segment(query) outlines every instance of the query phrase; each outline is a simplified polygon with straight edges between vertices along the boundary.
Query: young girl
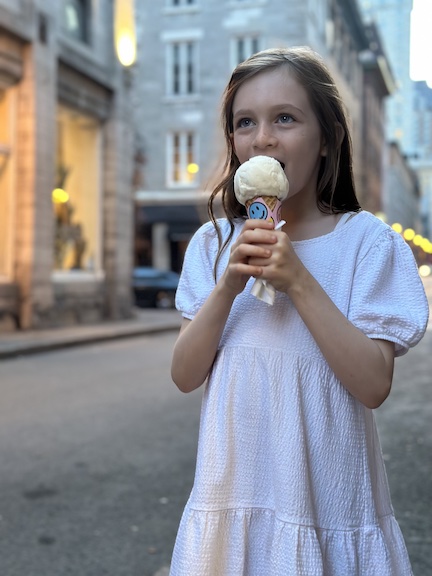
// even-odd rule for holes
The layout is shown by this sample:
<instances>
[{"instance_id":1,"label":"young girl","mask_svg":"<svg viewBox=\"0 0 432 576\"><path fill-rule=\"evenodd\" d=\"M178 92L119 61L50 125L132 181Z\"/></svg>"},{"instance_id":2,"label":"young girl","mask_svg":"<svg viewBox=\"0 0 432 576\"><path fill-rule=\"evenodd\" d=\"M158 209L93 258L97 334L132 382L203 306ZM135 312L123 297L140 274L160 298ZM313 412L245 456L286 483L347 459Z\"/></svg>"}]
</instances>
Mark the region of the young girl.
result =
<instances>
[{"instance_id":1,"label":"young girl","mask_svg":"<svg viewBox=\"0 0 432 576\"><path fill-rule=\"evenodd\" d=\"M226 175L210 199L211 221L200 228L189 244L177 296L177 306L185 318L173 353L172 378L181 391L190 392L205 383L195 483L182 518L172 560L171 576L407 576L412 574L404 542L393 512L372 410L381 405L390 392L394 359L420 340L427 325L428 305L411 251L400 236L370 213L361 210L354 190L350 136L340 97L330 74L318 55L307 48L269 50L256 54L236 68L225 91L223 113L228 154ZM282 207L283 228L277 231L265 220L249 220L234 195L233 178L238 165L259 154L273 157L281 163L291 186ZM249 292L255 277L267 280L278 290L273 307L260 301ZM220 192L227 219L214 219L213 205Z\"/></svg>"}]
</instances>

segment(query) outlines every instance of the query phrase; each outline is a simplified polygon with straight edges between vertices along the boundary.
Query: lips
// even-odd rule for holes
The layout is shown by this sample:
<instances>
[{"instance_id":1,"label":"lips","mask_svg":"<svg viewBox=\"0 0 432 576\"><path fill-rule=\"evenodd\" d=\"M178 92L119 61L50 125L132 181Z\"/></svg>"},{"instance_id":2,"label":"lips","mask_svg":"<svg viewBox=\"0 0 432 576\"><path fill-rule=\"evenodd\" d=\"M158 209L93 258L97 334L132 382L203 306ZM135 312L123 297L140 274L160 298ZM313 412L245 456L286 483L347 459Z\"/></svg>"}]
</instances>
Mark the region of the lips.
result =
<instances>
[{"instance_id":1,"label":"lips","mask_svg":"<svg viewBox=\"0 0 432 576\"><path fill-rule=\"evenodd\" d=\"M281 161L276 158L273 158L278 162L279 162L283 170L285 169L285 163Z\"/></svg>"}]
</instances>

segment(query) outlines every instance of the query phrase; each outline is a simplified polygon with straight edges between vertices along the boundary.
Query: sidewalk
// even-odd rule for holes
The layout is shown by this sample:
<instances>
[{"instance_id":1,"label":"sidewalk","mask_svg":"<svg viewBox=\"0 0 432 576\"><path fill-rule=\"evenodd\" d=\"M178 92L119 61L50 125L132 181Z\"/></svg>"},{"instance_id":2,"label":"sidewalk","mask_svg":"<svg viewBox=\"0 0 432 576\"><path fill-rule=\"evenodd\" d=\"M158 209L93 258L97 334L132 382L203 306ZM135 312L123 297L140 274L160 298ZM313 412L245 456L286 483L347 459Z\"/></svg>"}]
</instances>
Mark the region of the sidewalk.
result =
<instances>
[{"instance_id":1,"label":"sidewalk","mask_svg":"<svg viewBox=\"0 0 432 576\"><path fill-rule=\"evenodd\" d=\"M131 319L112 322L106 322L94 325L84 325L62 328L16 332L0 334L0 360L15 357L22 355L38 353L63 348L122 338L134 337L154 333L179 329L181 322L181 314L175 310L140 309L135 307L135 317ZM424 279L424 285L429 302L432 308L432 276ZM432 326L432 315L428 327Z\"/></svg>"},{"instance_id":2,"label":"sidewalk","mask_svg":"<svg viewBox=\"0 0 432 576\"><path fill-rule=\"evenodd\" d=\"M179 329L181 322L181 314L175 310L137 309L133 319L110 322L105 322L94 325L85 325L39 330L35 330L0 334L0 360L25 355L49 351L69 347L104 341L138 336Z\"/></svg>"}]
</instances>

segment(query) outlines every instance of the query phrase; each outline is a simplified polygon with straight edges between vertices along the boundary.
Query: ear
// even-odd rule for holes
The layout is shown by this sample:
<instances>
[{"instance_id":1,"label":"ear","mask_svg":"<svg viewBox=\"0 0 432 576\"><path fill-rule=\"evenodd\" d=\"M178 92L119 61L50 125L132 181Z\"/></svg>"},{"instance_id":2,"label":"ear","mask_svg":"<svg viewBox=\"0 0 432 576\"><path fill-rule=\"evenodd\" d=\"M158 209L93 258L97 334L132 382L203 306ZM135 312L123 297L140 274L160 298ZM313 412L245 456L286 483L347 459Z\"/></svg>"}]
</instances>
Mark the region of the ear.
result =
<instances>
[{"instance_id":1,"label":"ear","mask_svg":"<svg viewBox=\"0 0 432 576\"><path fill-rule=\"evenodd\" d=\"M327 144L323 137L321 139L321 145L320 154L322 157L326 157L327 155Z\"/></svg>"}]
</instances>

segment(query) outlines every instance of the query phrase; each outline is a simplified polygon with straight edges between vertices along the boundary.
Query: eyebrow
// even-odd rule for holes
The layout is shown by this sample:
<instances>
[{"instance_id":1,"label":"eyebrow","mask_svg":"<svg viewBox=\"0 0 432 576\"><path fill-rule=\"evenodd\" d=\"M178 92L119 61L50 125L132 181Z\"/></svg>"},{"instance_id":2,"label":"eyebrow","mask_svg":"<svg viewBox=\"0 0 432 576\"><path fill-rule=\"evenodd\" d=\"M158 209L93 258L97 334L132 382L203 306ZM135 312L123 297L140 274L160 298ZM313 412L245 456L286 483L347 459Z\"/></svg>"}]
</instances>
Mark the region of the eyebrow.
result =
<instances>
[{"instance_id":1,"label":"eyebrow","mask_svg":"<svg viewBox=\"0 0 432 576\"><path fill-rule=\"evenodd\" d=\"M292 104L288 103L282 103L284 104L279 104L269 107L272 112L284 111L288 111L292 109L303 115L305 113L301 109ZM240 109L233 114L233 118L240 116L249 116L254 114L254 110L250 109Z\"/></svg>"}]
</instances>

